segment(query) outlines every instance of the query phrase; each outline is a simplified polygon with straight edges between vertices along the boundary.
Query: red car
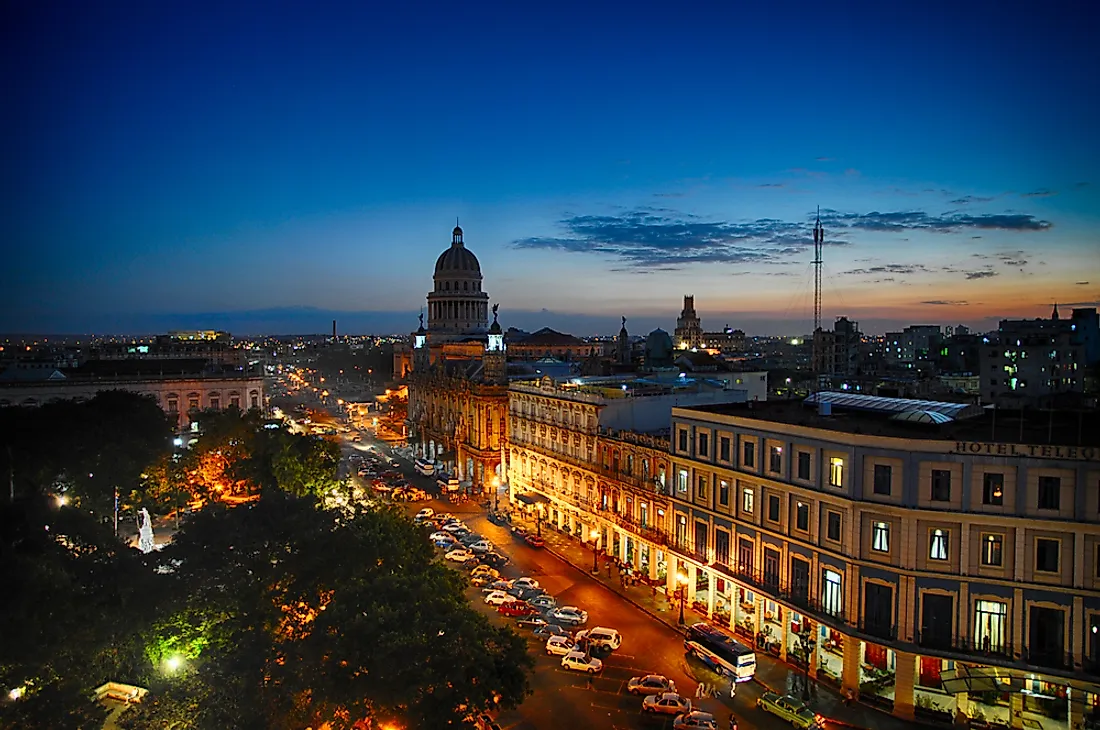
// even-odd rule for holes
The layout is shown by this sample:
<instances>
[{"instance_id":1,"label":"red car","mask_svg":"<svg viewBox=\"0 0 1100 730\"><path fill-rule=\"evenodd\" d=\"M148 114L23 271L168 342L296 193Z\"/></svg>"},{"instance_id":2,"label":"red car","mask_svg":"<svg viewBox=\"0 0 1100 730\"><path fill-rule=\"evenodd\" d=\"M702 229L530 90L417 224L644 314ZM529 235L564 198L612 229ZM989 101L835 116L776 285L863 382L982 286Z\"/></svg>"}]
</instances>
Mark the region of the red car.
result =
<instances>
[{"instance_id":1,"label":"red car","mask_svg":"<svg viewBox=\"0 0 1100 730\"><path fill-rule=\"evenodd\" d=\"M538 610L529 604L523 601L512 601L501 604L497 609L500 614L510 617L524 617L538 614Z\"/></svg>"},{"instance_id":2,"label":"red car","mask_svg":"<svg viewBox=\"0 0 1100 730\"><path fill-rule=\"evenodd\" d=\"M544 546L544 540L540 537L536 535L529 535L524 539L528 546L535 548L540 548Z\"/></svg>"}]
</instances>

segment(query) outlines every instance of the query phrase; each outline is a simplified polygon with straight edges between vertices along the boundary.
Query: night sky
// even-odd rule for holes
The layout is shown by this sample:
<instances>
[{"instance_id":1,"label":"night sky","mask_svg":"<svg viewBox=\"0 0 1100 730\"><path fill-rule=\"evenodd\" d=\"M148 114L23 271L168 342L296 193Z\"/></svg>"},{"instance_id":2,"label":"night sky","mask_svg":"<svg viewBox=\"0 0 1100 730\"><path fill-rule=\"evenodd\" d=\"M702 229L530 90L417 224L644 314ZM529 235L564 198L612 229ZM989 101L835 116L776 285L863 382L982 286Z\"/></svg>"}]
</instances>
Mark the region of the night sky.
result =
<instances>
[{"instance_id":1,"label":"night sky","mask_svg":"<svg viewBox=\"0 0 1100 730\"><path fill-rule=\"evenodd\" d=\"M647 3L353 3L55 2L7 0L0 11L4 112L0 114L4 259L0 332L150 332L212 325L239 332L325 332L333 315L350 331L410 331L431 285L432 267L458 217L505 326L549 326L583 335L616 330L624 313L633 332L674 325L684 294L694 294L706 329L729 324L753 334L806 332L812 315L811 225L818 205L826 228L824 315L856 318L869 333L914 323L991 325L1000 317L1046 316L1052 304L1096 306L1100 297L1100 6L1090 1Z\"/></svg>"}]
</instances>

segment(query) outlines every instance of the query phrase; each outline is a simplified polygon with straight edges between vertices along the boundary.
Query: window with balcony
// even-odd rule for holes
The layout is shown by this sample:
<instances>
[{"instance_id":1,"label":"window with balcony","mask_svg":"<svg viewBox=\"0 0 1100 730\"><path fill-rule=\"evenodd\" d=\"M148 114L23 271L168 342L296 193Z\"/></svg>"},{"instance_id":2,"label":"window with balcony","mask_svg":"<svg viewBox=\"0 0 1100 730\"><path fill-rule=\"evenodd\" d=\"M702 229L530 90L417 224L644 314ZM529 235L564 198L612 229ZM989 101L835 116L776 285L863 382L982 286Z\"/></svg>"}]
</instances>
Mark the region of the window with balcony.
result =
<instances>
[{"instance_id":1,"label":"window with balcony","mask_svg":"<svg viewBox=\"0 0 1100 730\"><path fill-rule=\"evenodd\" d=\"M919 644L924 647L944 649L949 648L952 641L954 596L932 593L925 593L922 598L921 627Z\"/></svg>"},{"instance_id":2,"label":"window with balcony","mask_svg":"<svg viewBox=\"0 0 1100 730\"><path fill-rule=\"evenodd\" d=\"M677 516L676 529L676 541L678 545L682 546L686 545L687 525L687 520L686 516L681 514Z\"/></svg>"},{"instance_id":3,"label":"window with balcony","mask_svg":"<svg viewBox=\"0 0 1100 730\"><path fill-rule=\"evenodd\" d=\"M829 511L827 515L826 537L830 540L836 542L841 542L841 517L840 513Z\"/></svg>"},{"instance_id":4,"label":"window with balcony","mask_svg":"<svg viewBox=\"0 0 1100 730\"><path fill-rule=\"evenodd\" d=\"M680 452L685 453L688 451L688 434L687 429L681 428L678 432L678 444Z\"/></svg>"},{"instance_id":5,"label":"window with balcony","mask_svg":"<svg viewBox=\"0 0 1100 730\"><path fill-rule=\"evenodd\" d=\"M220 410L221 406L220 405L220 398L216 397L212 397L210 400L210 405L211 409Z\"/></svg>"},{"instance_id":6,"label":"window with balcony","mask_svg":"<svg viewBox=\"0 0 1100 730\"><path fill-rule=\"evenodd\" d=\"M829 569L823 570L822 593L822 609L828 614L835 616L841 615L843 609L842 586L842 576L837 572Z\"/></svg>"},{"instance_id":7,"label":"window with balcony","mask_svg":"<svg viewBox=\"0 0 1100 730\"><path fill-rule=\"evenodd\" d=\"M754 570L754 544L752 540L745 538L740 538L738 542L738 563L737 567L740 574L751 576Z\"/></svg>"},{"instance_id":8,"label":"window with balcony","mask_svg":"<svg viewBox=\"0 0 1100 730\"><path fill-rule=\"evenodd\" d=\"M1045 510L1052 510L1056 511L1060 509L1060 500L1061 486L1059 477L1047 476L1040 476L1038 480L1038 509Z\"/></svg>"},{"instance_id":9,"label":"window with balcony","mask_svg":"<svg viewBox=\"0 0 1100 730\"><path fill-rule=\"evenodd\" d=\"M687 470L681 469L678 473L678 480L677 487L679 492L686 493L688 489L689 481L689 475Z\"/></svg>"},{"instance_id":10,"label":"window with balcony","mask_svg":"<svg viewBox=\"0 0 1100 730\"><path fill-rule=\"evenodd\" d=\"M199 401L198 397L189 397L189 410L197 410L199 407Z\"/></svg>"},{"instance_id":11,"label":"window with balcony","mask_svg":"<svg viewBox=\"0 0 1100 730\"><path fill-rule=\"evenodd\" d=\"M810 563L806 560L793 554L790 559L790 589L795 599L804 603L809 600L809 583Z\"/></svg>"},{"instance_id":12,"label":"window with balcony","mask_svg":"<svg viewBox=\"0 0 1100 730\"><path fill-rule=\"evenodd\" d=\"M779 523L780 519L781 505L779 496L775 495L769 495L768 500L768 520Z\"/></svg>"},{"instance_id":13,"label":"window with balcony","mask_svg":"<svg viewBox=\"0 0 1100 730\"><path fill-rule=\"evenodd\" d=\"M744 488L742 491L742 507L743 511L749 514L754 513L754 508L755 504L754 499L754 491L750 488Z\"/></svg>"},{"instance_id":14,"label":"window with balcony","mask_svg":"<svg viewBox=\"0 0 1100 730\"><path fill-rule=\"evenodd\" d=\"M892 639L894 622L893 587L868 581L864 585L864 629L866 633L881 638Z\"/></svg>"},{"instance_id":15,"label":"window with balcony","mask_svg":"<svg viewBox=\"0 0 1100 730\"><path fill-rule=\"evenodd\" d=\"M721 529L716 529L715 534L715 561L722 565L729 565L730 557L730 535L728 531Z\"/></svg>"},{"instance_id":16,"label":"window with balcony","mask_svg":"<svg viewBox=\"0 0 1100 730\"><path fill-rule=\"evenodd\" d=\"M695 521L695 538L694 549L697 556L704 560L708 560L708 540L709 526L706 522Z\"/></svg>"},{"instance_id":17,"label":"window with balcony","mask_svg":"<svg viewBox=\"0 0 1100 730\"><path fill-rule=\"evenodd\" d=\"M830 457L830 486L837 487L843 487L844 465L844 460L839 457Z\"/></svg>"},{"instance_id":18,"label":"window with balcony","mask_svg":"<svg viewBox=\"0 0 1100 730\"><path fill-rule=\"evenodd\" d=\"M797 475L798 479L806 481L810 480L811 476L811 455L807 452L799 452L797 455Z\"/></svg>"},{"instance_id":19,"label":"window with balcony","mask_svg":"<svg viewBox=\"0 0 1100 730\"><path fill-rule=\"evenodd\" d=\"M1029 664L1057 668L1063 667L1066 660L1064 627L1065 613L1063 609L1031 605L1029 610L1027 655Z\"/></svg>"},{"instance_id":20,"label":"window with balcony","mask_svg":"<svg viewBox=\"0 0 1100 730\"><path fill-rule=\"evenodd\" d=\"M778 591L780 579L780 551L769 547L765 547L763 557L763 577L765 585L774 593Z\"/></svg>"},{"instance_id":21,"label":"window with balcony","mask_svg":"<svg viewBox=\"0 0 1100 730\"><path fill-rule=\"evenodd\" d=\"M755 454L755 444L752 442L745 442L743 445L743 466L750 469L754 468Z\"/></svg>"},{"instance_id":22,"label":"window with balcony","mask_svg":"<svg viewBox=\"0 0 1100 730\"><path fill-rule=\"evenodd\" d=\"M874 495L890 496L892 491L892 466L884 464L875 464L873 475L873 491Z\"/></svg>"},{"instance_id":23,"label":"window with balcony","mask_svg":"<svg viewBox=\"0 0 1100 730\"><path fill-rule=\"evenodd\" d=\"M809 530L809 507L808 503L798 502L796 504L796 529L805 532Z\"/></svg>"},{"instance_id":24,"label":"window with balcony","mask_svg":"<svg viewBox=\"0 0 1100 730\"><path fill-rule=\"evenodd\" d=\"M772 473L778 474L782 472L782 452L783 450L781 446L774 446L770 448L769 455L769 471Z\"/></svg>"},{"instance_id":25,"label":"window with balcony","mask_svg":"<svg viewBox=\"0 0 1100 730\"><path fill-rule=\"evenodd\" d=\"M876 521L872 523L872 549L879 552L888 553L890 549L889 534L890 536L890 525L886 522Z\"/></svg>"},{"instance_id":26,"label":"window with balcony","mask_svg":"<svg viewBox=\"0 0 1100 730\"><path fill-rule=\"evenodd\" d=\"M178 400L174 399L170 399L167 403L168 411L169 413L174 414L178 412Z\"/></svg>"},{"instance_id":27,"label":"window with balcony","mask_svg":"<svg viewBox=\"0 0 1100 730\"><path fill-rule=\"evenodd\" d=\"M930 544L929 557L933 560L944 561L948 560L948 535L947 531L938 528L931 531L930 536Z\"/></svg>"},{"instance_id":28,"label":"window with balcony","mask_svg":"<svg viewBox=\"0 0 1100 730\"><path fill-rule=\"evenodd\" d=\"M983 474L983 482L982 501L983 505L994 506L1002 506L1004 498L1004 474L1000 473L987 473Z\"/></svg>"},{"instance_id":29,"label":"window with balcony","mask_svg":"<svg viewBox=\"0 0 1100 730\"><path fill-rule=\"evenodd\" d=\"M730 486L728 481L721 480L719 481L718 500L719 504L723 506L729 506Z\"/></svg>"},{"instance_id":30,"label":"window with balcony","mask_svg":"<svg viewBox=\"0 0 1100 730\"><path fill-rule=\"evenodd\" d=\"M977 650L994 653L1003 653L1006 647L1008 604L1003 602L984 600L976 600L975 606L974 646Z\"/></svg>"},{"instance_id":31,"label":"window with balcony","mask_svg":"<svg viewBox=\"0 0 1100 730\"><path fill-rule=\"evenodd\" d=\"M719 458L723 461L730 461L730 452L731 442L729 437L721 437L719 440Z\"/></svg>"},{"instance_id":32,"label":"window with balcony","mask_svg":"<svg viewBox=\"0 0 1100 730\"><path fill-rule=\"evenodd\" d=\"M951 499L951 472L947 470L932 469L931 474L931 489L930 500L936 502L949 502Z\"/></svg>"},{"instance_id":33,"label":"window with balcony","mask_svg":"<svg viewBox=\"0 0 1100 730\"><path fill-rule=\"evenodd\" d=\"M1003 535L997 534L983 534L981 538L982 542L981 555L981 565L991 567L1001 567L1003 564Z\"/></svg>"},{"instance_id":34,"label":"window with balcony","mask_svg":"<svg viewBox=\"0 0 1100 730\"><path fill-rule=\"evenodd\" d=\"M1035 555L1035 570L1038 572L1055 573L1059 572L1060 554L1060 540L1048 538L1040 538L1036 540Z\"/></svg>"}]
</instances>

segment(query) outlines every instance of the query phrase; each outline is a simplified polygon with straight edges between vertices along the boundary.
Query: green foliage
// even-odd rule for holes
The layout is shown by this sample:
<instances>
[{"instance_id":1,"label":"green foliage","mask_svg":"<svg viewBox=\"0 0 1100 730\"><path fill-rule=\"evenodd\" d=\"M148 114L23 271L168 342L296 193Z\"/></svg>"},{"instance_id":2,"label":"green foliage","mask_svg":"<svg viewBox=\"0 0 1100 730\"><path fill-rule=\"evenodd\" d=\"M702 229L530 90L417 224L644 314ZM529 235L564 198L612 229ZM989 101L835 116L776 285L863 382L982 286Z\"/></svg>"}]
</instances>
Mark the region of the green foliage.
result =
<instances>
[{"instance_id":1,"label":"green foliage","mask_svg":"<svg viewBox=\"0 0 1100 730\"><path fill-rule=\"evenodd\" d=\"M520 703L527 693L531 663L524 642L509 629L497 629L466 603L463 582L453 571L436 563L424 537L401 513L385 509L342 513L318 509L316 500L271 493L255 503L233 509L214 507L194 517L160 558L172 566L173 617L156 626L149 643L163 655L169 646L178 649L189 635L185 627L201 627L202 651L187 663L184 678L155 689L149 699L125 717L128 728L175 725L182 728L260 727L290 729L331 723L332 728L350 728L357 719L396 719L407 727L458 727L472 711Z\"/></svg>"}]
</instances>

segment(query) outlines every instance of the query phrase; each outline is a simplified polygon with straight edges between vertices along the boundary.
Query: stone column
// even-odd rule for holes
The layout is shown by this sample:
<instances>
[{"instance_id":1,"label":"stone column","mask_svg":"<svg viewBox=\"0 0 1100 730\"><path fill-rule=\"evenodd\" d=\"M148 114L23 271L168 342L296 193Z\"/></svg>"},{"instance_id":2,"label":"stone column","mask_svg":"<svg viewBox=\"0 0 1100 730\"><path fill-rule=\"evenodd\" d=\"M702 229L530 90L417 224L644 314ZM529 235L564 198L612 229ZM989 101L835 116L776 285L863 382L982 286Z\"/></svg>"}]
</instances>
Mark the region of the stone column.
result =
<instances>
[{"instance_id":1,"label":"stone column","mask_svg":"<svg viewBox=\"0 0 1100 730\"><path fill-rule=\"evenodd\" d=\"M1084 710L1086 699L1087 699L1084 692L1075 688L1067 688L1068 716L1068 730L1081 730L1084 726Z\"/></svg>"},{"instance_id":2,"label":"stone column","mask_svg":"<svg viewBox=\"0 0 1100 730\"><path fill-rule=\"evenodd\" d=\"M1023 714L1024 706L1023 695L1019 692L1012 692L1010 695L1010 727L1014 730L1022 730L1023 726Z\"/></svg>"},{"instance_id":3,"label":"stone column","mask_svg":"<svg viewBox=\"0 0 1100 730\"><path fill-rule=\"evenodd\" d=\"M619 531L620 556L620 560L624 562L631 562L634 566L637 562L633 560L628 550L628 544L627 535L624 531Z\"/></svg>"},{"instance_id":4,"label":"stone column","mask_svg":"<svg viewBox=\"0 0 1100 730\"><path fill-rule=\"evenodd\" d=\"M754 630L753 645L755 649L755 637L762 632L763 625L764 603L764 598L758 593L754 593Z\"/></svg>"},{"instance_id":5,"label":"stone column","mask_svg":"<svg viewBox=\"0 0 1100 730\"><path fill-rule=\"evenodd\" d=\"M656 558L657 549L655 545L651 543L646 543L648 551L648 576L651 581L656 580L658 571L657 566L657 556Z\"/></svg>"},{"instance_id":6,"label":"stone column","mask_svg":"<svg viewBox=\"0 0 1100 730\"><path fill-rule=\"evenodd\" d=\"M909 652L895 651L895 658L896 673L895 678L895 694L893 714L898 717L908 720L914 719L914 692L917 656Z\"/></svg>"},{"instance_id":7,"label":"stone column","mask_svg":"<svg viewBox=\"0 0 1100 730\"><path fill-rule=\"evenodd\" d=\"M969 703L970 705L968 692L962 692L955 695L956 703L956 711L954 721L955 725L962 726L968 726L968 721L970 710Z\"/></svg>"},{"instance_id":8,"label":"stone column","mask_svg":"<svg viewBox=\"0 0 1100 730\"><path fill-rule=\"evenodd\" d=\"M697 569L693 564L688 564L686 573L688 578L687 591L687 603L689 607L693 605L696 597Z\"/></svg>"},{"instance_id":9,"label":"stone column","mask_svg":"<svg viewBox=\"0 0 1100 730\"><path fill-rule=\"evenodd\" d=\"M708 605L707 614L708 620L714 616L716 601L716 579L713 570L708 572Z\"/></svg>"},{"instance_id":10,"label":"stone column","mask_svg":"<svg viewBox=\"0 0 1100 730\"><path fill-rule=\"evenodd\" d=\"M860 679L860 662L862 650L862 643L858 638L845 635L844 640L841 684L843 694L848 694L854 699L858 699Z\"/></svg>"},{"instance_id":11,"label":"stone column","mask_svg":"<svg viewBox=\"0 0 1100 730\"><path fill-rule=\"evenodd\" d=\"M571 536L575 534L576 528L576 519L574 514L570 513L568 516L569 532Z\"/></svg>"}]
</instances>

